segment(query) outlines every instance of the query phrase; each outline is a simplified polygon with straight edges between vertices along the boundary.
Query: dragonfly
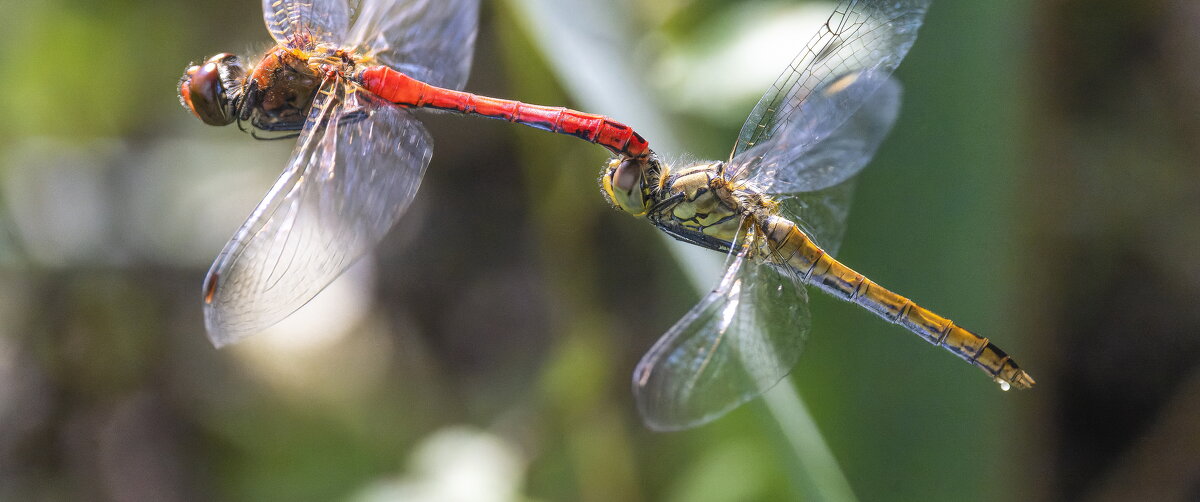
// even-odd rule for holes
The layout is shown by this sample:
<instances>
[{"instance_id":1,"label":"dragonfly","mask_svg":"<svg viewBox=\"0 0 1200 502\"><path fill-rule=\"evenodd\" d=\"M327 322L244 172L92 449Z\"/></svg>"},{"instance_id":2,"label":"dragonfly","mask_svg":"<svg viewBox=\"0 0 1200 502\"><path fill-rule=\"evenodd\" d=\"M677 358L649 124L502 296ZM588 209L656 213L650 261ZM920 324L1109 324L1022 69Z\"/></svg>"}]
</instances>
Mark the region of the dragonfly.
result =
<instances>
[{"instance_id":1,"label":"dragonfly","mask_svg":"<svg viewBox=\"0 0 1200 502\"><path fill-rule=\"evenodd\" d=\"M612 158L601 177L602 190L615 207L651 223L677 240L728 254L720 282L658 340L636 365L632 388L643 420L653 429L676 430L708 423L779 383L797 363L812 325L805 285L812 285L838 298L853 302L945 349L984 371L1004 389L1033 387L1035 381L994 343L874 282L833 258L844 232L854 178L870 160L899 115L900 85L891 75L913 44L930 0L843 0L752 110L727 161L703 161L675 169L656 156Z\"/></svg>"},{"instance_id":2,"label":"dragonfly","mask_svg":"<svg viewBox=\"0 0 1200 502\"><path fill-rule=\"evenodd\" d=\"M282 174L216 258L203 283L205 322L209 339L218 347L237 342L282 320L304 305L380 241L411 204L431 158L433 140L412 110L430 109L504 120L580 138L605 147L623 158L642 159L652 154L646 141L628 126L604 116L476 95L459 90L466 84L477 29L479 0L263 0L264 22L275 44L249 68L235 54L221 53L185 69L178 88L181 105L204 123L216 126L235 124L258 139L296 138L296 145Z\"/></svg>"}]
</instances>

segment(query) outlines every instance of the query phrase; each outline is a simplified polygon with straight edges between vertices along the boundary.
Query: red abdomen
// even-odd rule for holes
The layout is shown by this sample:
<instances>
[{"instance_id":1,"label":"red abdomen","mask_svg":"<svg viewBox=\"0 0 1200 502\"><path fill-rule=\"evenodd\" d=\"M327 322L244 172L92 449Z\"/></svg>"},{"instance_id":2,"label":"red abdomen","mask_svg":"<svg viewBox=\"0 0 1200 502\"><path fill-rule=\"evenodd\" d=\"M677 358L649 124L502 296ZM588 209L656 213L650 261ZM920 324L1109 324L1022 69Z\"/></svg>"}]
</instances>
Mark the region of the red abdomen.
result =
<instances>
[{"instance_id":1,"label":"red abdomen","mask_svg":"<svg viewBox=\"0 0 1200 502\"><path fill-rule=\"evenodd\" d=\"M384 66L370 66L358 73L355 78L368 90L397 105L418 108L430 108L505 120L557 133L571 135L605 147L615 154L630 157L642 157L651 153L648 144L644 138L628 126L604 116L585 113L560 107L548 107L475 95L470 93L435 87Z\"/></svg>"}]
</instances>

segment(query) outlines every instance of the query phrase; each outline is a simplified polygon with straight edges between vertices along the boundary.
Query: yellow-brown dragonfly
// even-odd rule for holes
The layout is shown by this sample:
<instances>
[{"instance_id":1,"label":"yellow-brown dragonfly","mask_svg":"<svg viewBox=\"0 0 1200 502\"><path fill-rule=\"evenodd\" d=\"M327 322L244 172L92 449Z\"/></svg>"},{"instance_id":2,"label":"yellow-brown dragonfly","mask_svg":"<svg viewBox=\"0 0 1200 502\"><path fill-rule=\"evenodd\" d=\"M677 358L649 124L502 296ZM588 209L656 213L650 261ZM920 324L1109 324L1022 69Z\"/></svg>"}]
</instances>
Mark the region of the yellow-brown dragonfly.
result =
<instances>
[{"instance_id":1,"label":"yellow-brown dragonfly","mask_svg":"<svg viewBox=\"0 0 1200 502\"><path fill-rule=\"evenodd\" d=\"M702 162L676 169L653 155L641 157L620 156L611 161L602 179L603 190L615 207L649 221L677 240L728 253L725 271L718 285L661 337L642 359L632 378L639 410L649 427L666 430L692 427L714 419L778 383L798 361L811 325L805 284L812 284L841 299L854 302L980 368L1004 388L1030 388L1035 381L996 345L902 296L884 288L832 258L844 231L852 179L866 164L894 123L899 107L900 85L890 76L914 42L929 0L843 0L827 21L757 104L743 126L729 161Z\"/></svg>"}]
</instances>

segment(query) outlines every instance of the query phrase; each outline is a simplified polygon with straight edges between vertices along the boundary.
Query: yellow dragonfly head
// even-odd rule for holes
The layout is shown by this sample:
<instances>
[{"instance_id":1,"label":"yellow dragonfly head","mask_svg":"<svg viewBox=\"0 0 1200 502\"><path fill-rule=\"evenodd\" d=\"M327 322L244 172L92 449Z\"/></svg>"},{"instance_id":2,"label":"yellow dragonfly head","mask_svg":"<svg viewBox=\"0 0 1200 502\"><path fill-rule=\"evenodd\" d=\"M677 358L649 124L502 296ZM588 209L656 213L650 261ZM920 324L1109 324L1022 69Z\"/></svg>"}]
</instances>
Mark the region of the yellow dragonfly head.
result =
<instances>
[{"instance_id":1,"label":"yellow dragonfly head","mask_svg":"<svg viewBox=\"0 0 1200 502\"><path fill-rule=\"evenodd\" d=\"M602 176L601 183L605 194L611 203L618 208L635 216L643 216L647 214L652 201L654 190L658 188L666 168L660 165L654 155L634 158L624 156L612 159Z\"/></svg>"}]
</instances>

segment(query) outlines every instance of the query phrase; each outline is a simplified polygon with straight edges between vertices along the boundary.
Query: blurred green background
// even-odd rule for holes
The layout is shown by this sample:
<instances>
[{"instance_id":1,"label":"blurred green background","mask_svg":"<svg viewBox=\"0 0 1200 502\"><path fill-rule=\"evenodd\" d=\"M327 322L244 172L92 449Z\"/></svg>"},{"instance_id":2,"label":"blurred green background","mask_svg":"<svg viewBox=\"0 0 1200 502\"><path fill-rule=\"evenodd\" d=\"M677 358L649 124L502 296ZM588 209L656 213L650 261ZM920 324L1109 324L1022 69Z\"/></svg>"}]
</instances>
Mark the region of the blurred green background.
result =
<instances>
[{"instance_id":1,"label":"blurred green background","mask_svg":"<svg viewBox=\"0 0 1200 502\"><path fill-rule=\"evenodd\" d=\"M0 27L0 219L0 500L631 500L702 501L813 500L1198 500L1200 491L1200 182L1200 6L1191 0L1007 2L968 0L934 2L916 45L896 74L907 90L897 126L861 179L840 259L875 280L993 339L1039 381L1034 391L1003 393L976 369L853 306L813 293L814 328L805 357L769 407L757 400L708 426L682 433L654 434L641 425L628 387L639 356L700 297L691 277L713 271L673 251L652 227L606 207L596 182L606 152L576 140L484 120L427 114L436 152L414 206L376 252L290 321L239 346L217 351L204 338L199 288L208 264L282 169L291 142L256 142L234 129L205 127L179 107L174 92L183 67L219 51L255 53L269 45L258 2L50 1L7 5ZM710 0L485 0L469 91L608 114L635 126L667 157L723 158L752 104L833 8L828 3Z\"/></svg>"}]
</instances>

